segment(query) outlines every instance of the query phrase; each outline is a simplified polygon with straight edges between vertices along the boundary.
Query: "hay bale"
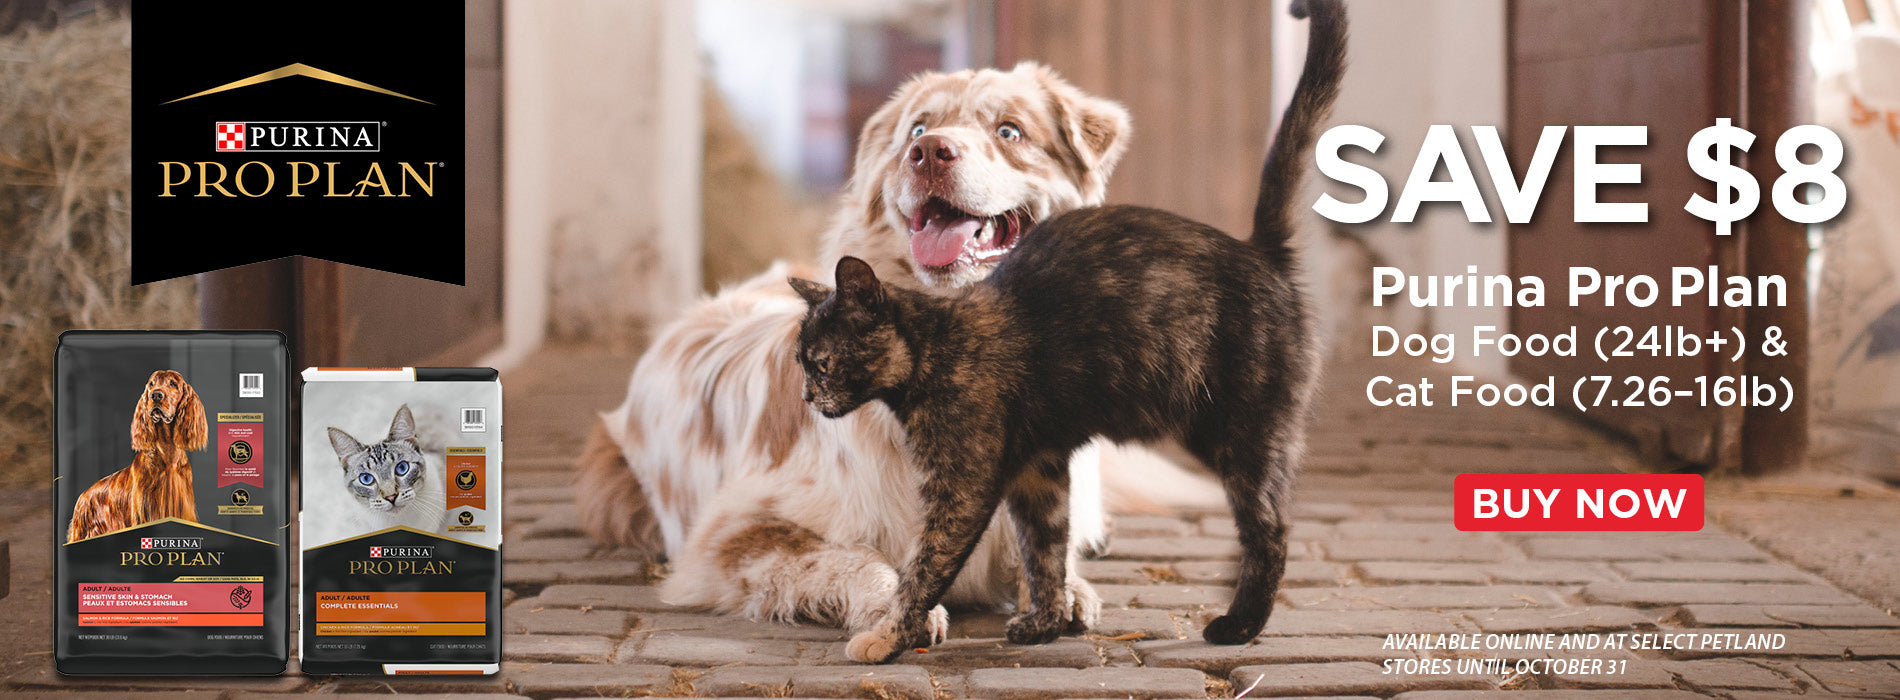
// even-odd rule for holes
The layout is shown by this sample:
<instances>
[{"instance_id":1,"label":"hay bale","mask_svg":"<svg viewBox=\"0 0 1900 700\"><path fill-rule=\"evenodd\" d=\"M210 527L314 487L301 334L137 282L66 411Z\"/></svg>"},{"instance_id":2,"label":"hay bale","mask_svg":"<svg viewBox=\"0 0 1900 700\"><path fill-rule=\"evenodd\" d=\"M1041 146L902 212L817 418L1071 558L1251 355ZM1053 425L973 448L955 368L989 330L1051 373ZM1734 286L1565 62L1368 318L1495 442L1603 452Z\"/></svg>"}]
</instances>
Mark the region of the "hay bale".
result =
<instances>
[{"instance_id":1,"label":"hay bale","mask_svg":"<svg viewBox=\"0 0 1900 700\"><path fill-rule=\"evenodd\" d=\"M0 315L0 485L51 484L52 360L58 334L64 330L94 328L167 329L194 327L198 322L195 282L189 278L131 287L130 280L130 22L125 17L103 12L46 29L30 28L0 37L0 175Z\"/></svg>"},{"instance_id":2,"label":"hay bale","mask_svg":"<svg viewBox=\"0 0 1900 700\"><path fill-rule=\"evenodd\" d=\"M701 215L703 241L702 280L706 291L715 291L722 285L741 282L767 269L776 259L805 263L816 256L825 210L805 205L767 166L759 152L739 126L715 83L706 79L702 87L705 127L702 168Z\"/></svg>"}]
</instances>

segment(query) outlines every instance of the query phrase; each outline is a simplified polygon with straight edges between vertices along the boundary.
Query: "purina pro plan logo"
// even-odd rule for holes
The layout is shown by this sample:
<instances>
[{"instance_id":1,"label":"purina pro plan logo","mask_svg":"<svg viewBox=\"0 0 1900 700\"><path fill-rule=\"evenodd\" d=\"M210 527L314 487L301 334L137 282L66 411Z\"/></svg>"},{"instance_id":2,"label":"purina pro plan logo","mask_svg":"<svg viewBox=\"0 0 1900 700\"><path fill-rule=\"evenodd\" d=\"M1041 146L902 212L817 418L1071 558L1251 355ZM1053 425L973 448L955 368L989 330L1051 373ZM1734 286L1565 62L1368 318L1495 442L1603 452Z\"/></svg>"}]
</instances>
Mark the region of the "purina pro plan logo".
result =
<instances>
[{"instance_id":1,"label":"purina pro plan logo","mask_svg":"<svg viewBox=\"0 0 1900 700\"><path fill-rule=\"evenodd\" d=\"M367 547L367 559L348 561L348 573L352 575L370 574L377 575L428 575L453 574L456 561L451 559L435 560L435 547L431 545L411 545L405 546L373 545Z\"/></svg>"},{"instance_id":2,"label":"purina pro plan logo","mask_svg":"<svg viewBox=\"0 0 1900 700\"><path fill-rule=\"evenodd\" d=\"M214 151L284 152L380 152L380 122L224 122L216 122Z\"/></svg>"},{"instance_id":3,"label":"purina pro plan logo","mask_svg":"<svg viewBox=\"0 0 1900 700\"><path fill-rule=\"evenodd\" d=\"M223 551L203 551L203 537L140 537L140 549L119 552L119 565L123 567L137 567L160 566L168 567L185 566L217 566L223 563Z\"/></svg>"},{"instance_id":4,"label":"purina pro plan logo","mask_svg":"<svg viewBox=\"0 0 1900 700\"><path fill-rule=\"evenodd\" d=\"M133 283L143 283L296 254L458 284L464 283L464 117L463 5L445 2L375 3L342 1L326 3L322 13L297 4L253 3L240 12L200 3L142 3L133 15Z\"/></svg>"},{"instance_id":5,"label":"purina pro plan logo","mask_svg":"<svg viewBox=\"0 0 1900 700\"><path fill-rule=\"evenodd\" d=\"M420 559L433 558L434 546L370 546L369 551L370 558L412 559Z\"/></svg>"}]
</instances>

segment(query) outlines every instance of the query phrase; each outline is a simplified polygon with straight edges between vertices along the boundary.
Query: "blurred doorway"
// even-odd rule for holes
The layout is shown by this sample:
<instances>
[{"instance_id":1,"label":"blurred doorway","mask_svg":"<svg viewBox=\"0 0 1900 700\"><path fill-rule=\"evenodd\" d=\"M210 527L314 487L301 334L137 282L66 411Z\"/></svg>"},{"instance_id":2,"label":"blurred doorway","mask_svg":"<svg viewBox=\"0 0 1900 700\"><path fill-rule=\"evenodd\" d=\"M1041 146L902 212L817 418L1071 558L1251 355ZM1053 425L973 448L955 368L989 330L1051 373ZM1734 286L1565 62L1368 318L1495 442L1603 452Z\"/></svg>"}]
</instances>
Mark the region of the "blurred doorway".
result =
<instances>
[{"instance_id":1,"label":"blurred doorway","mask_svg":"<svg viewBox=\"0 0 1900 700\"><path fill-rule=\"evenodd\" d=\"M1667 286L1672 267L1719 268L1721 275L1780 275L1787 281L1788 305L1776 308L1605 304L1599 295L1573 307L1557 297L1543 307L1512 307L1511 331L1521 334L1626 326L1640 336L1652 327L1672 327L1704 337L1738 327L1757 340L1767 326L1779 326L1790 343L1788 357L1768 358L1752 352L1743 363L1705 352L1683 357L1641 352L1606 365L1587 352L1575 357L1514 357L1510 368L1521 377L1555 376L1560 393L1585 376L1610 376L1609 395L1630 396L1633 379L1667 378L1671 390L1694 389L1697 377L1786 376L1796 389L1797 399L1788 411L1707 405L1680 396L1655 406L1639 391L1636 404L1595 406L1586 417L1633 438L1650 454L1702 467L1766 472L1799 464L1806 448L1806 229L1760 209L1727 237L1681 207L1692 192L1714 201L1713 185L1692 172L1682 150L1696 132L1726 117L1758 137L1744 165L1764 184L1778 174L1770 150L1781 131L1806 120L1807 102L1806 8L1804 2L1703 0L1511 0L1509 10L1509 140L1515 172L1524 172L1544 125L1647 125L1648 146L1607 148L1599 161L1641 164L1642 183L1602 188L1600 202L1648 202L1650 222L1629 224L1574 223L1571 148L1561 149L1532 223L1508 227L1510 274L1539 276L1555 289L1566 289L1570 266L1593 266L1604 274L1647 275Z\"/></svg>"}]
</instances>

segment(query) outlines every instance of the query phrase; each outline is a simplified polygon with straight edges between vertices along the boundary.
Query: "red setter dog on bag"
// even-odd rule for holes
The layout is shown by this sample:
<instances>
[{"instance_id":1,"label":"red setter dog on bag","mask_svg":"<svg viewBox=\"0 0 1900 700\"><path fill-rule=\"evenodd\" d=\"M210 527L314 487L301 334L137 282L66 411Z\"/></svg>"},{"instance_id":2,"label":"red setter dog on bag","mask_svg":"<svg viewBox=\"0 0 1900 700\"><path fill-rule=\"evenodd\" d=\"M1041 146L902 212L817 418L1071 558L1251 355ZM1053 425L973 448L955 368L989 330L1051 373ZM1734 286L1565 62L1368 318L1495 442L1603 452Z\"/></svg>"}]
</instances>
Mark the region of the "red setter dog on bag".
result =
<instances>
[{"instance_id":1,"label":"red setter dog on bag","mask_svg":"<svg viewBox=\"0 0 1900 700\"><path fill-rule=\"evenodd\" d=\"M131 464L95 482L77 499L68 534L69 543L169 517L197 523L188 451L201 449L206 445L208 428L204 409L196 393L177 371L163 370L152 373L140 397L130 427L131 443L136 453Z\"/></svg>"}]
</instances>

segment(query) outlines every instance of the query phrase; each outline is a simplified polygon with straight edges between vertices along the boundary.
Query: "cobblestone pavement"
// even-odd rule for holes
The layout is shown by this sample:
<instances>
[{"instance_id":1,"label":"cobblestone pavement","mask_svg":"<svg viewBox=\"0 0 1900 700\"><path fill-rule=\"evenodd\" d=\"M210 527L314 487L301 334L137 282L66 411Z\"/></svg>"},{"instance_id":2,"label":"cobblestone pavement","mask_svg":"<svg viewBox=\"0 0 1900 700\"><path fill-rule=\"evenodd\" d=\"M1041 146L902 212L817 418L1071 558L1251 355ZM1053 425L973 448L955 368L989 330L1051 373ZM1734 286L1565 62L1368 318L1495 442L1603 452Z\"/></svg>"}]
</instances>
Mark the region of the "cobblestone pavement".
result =
<instances>
[{"instance_id":1,"label":"cobblestone pavement","mask_svg":"<svg viewBox=\"0 0 1900 700\"><path fill-rule=\"evenodd\" d=\"M11 693L154 691L159 698L284 692L493 694L547 698L658 695L905 698L1266 697L1396 697L1405 700L1472 700L1527 692L1529 698L1882 697L1900 696L1900 619L1718 528L1678 534L1462 533L1450 526L1451 476L1463 472L1600 472L1634 459L1599 435L1554 415L1530 409L1374 410L1358 398L1364 376L1340 367L1311 441L1311 457L1300 483L1285 589L1265 636L1247 647L1213 647L1198 640L1199 626L1229 600L1235 549L1232 520L1216 511L1119 517L1110 555L1082 566L1107 601L1102 623L1088 634L1037 647L1005 644L1000 612L953 612L952 640L880 668L849 664L842 656L843 633L825 628L758 623L676 610L659 602L651 583L658 574L634 556L596 548L578 532L570 497L571 463L595 411L618 402L630 361L588 351L552 349L504 377L508 398L506 663L500 677L479 679L285 677L229 680L63 679L51 671L46 493L0 493L0 532L13 541L13 596L0 601L0 670ZM1624 650L1414 651L1383 648L1386 634L1684 632L1786 635L1784 647L1766 650ZM1568 668L1437 675L1384 674L1386 661L1459 658L1596 659L1624 664L1622 674L1572 673Z\"/></svg>"}]
</instances>

